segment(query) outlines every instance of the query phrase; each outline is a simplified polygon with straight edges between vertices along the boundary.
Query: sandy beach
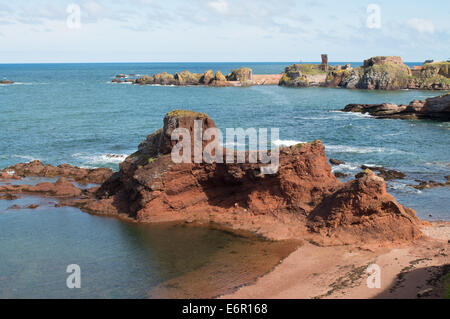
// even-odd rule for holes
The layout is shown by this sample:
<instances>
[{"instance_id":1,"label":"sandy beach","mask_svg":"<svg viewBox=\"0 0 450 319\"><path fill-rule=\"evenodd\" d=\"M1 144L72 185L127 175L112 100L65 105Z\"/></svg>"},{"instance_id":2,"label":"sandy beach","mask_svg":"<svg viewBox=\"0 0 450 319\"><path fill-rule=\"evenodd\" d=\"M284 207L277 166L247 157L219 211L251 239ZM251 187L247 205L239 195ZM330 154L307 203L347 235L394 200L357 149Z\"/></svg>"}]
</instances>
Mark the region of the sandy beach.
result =
<instances>
[{"instance_id":1,"label":"sandy beach","mask_svg":"<svg viewBox=\"0 0 450 319\"><path fill-rule=\"evenodd\" d=\"M363 249L353 246L320 247L311 243L306 243L295 251L270 273L260 278L253 284L239 289L233 294L222 296L222 298L279 299L327 298L333 299L402 298L424 298L442 298L444 293L442 285L443 279L449 272L450 259L449 254L450 222L434 222L431 226L422 228L427 236L407 245L376 249ZM368 288L367 279L369 275L366 271L369 264L377 264L381 269L381 288Z\"/></svg>"}]
</instances>

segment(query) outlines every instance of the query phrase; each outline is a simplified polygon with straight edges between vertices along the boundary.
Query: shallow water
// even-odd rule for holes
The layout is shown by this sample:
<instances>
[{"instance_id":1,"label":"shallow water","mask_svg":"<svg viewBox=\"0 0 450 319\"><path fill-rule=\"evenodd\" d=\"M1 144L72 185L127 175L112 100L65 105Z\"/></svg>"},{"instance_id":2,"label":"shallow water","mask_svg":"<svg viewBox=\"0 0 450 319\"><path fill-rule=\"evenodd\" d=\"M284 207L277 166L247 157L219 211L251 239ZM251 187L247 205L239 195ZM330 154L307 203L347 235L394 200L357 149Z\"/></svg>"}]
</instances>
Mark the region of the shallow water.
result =
<instances>
[{"instance_id":1,"label":"shallow water","mask_svg":"<svg viewBox=\"0 0 450 319\"><path fill-rule=\"evenodd\" d=\"M53 199L27 196L13 201L0 200L0 298L104 298L193 297L212 297L223 294L266 273L296 247L290 243L275 243L239 237L217 230L169 225L146 225L123 222L112 218L98 217L83 213L76 208L66 207L55 208ZM70 274L66 272L67 265L76 264L81 267L81 289L67 289L66 280ZM151 290L177 281L181 288L157 294ZM23 207L33 204L39 204L38 209L7 209L16 204ZM208 276L212 273L221 273L214 283ZM188 285L189 289L187 294L183 285ZM195 284L188 284L194 278Z\"/></svg>"}]
</instances>

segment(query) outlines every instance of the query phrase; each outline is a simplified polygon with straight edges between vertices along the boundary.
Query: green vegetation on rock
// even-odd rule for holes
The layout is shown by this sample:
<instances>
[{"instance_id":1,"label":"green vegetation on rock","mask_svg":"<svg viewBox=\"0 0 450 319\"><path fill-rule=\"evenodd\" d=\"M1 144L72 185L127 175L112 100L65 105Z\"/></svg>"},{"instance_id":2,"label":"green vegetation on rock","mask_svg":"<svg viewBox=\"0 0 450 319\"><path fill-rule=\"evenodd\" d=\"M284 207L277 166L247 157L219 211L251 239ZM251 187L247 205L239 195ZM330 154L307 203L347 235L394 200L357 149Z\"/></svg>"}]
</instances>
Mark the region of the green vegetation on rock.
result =
<instances>
[{"instance_id":1,"label":"green vegetation on rock","mask_svg":"<svg viewBox=\"0 0 450 319\"><path fill-rule=\"evenodd\" d=\"M166 115L166 117L191 117L206 118L210 117L205 113L201 113L188 110L173 110L175 111L168 112Z\"/></svg>"}]
</instances>

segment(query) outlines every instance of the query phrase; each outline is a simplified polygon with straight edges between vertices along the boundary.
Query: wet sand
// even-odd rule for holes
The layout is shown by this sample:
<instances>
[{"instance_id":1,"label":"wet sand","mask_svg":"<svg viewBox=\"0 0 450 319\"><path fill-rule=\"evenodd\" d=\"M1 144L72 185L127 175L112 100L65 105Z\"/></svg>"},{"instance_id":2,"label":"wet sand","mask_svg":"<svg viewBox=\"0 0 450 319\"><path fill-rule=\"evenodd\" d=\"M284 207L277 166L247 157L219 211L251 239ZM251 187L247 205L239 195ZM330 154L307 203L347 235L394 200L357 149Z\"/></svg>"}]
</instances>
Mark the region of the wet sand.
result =
<instances>
[{"instance_id":1,"label":"wet sand","mask_svg":"<svg viewBox=\"0 0 450 319\"><path fill-rule=\"evenodd\" d=\"M347 246L331 247L319 247L310 243L306 243L295 251L270 273L258 279L253 285L243 287L234 293L223 296L223 298L301 299L306 298L329 298L333 299L354 298L358 299L377 298L418 298L421 293L426 292L421 298L442 298L444 293L442 285L443 279L450 271L449 243L450 235L450 222L436 222L422 230L427 236L411 244L389 248L383 248L370 250ZM381 288L368 288L367 283L368 276L367 267L374 263L381 267Z\"/></svg>"}]
</instances>

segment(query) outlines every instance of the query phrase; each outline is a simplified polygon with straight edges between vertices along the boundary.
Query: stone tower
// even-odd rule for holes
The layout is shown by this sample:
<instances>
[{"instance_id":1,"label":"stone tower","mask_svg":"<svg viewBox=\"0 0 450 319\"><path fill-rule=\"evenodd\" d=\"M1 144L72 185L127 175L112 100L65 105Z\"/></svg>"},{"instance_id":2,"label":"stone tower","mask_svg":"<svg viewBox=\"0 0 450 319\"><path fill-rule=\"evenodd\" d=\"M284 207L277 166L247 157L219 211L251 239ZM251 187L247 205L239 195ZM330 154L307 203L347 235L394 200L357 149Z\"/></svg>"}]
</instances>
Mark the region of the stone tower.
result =
<instances>
[{"instance_id":1,"label":"stone tower","mask_svg":"<svg viewBox=\"0 0 450 319\"><path fill-rule=\"evenodd\" d=\"M321 67L323 71L328 72L328 55L326 54L322 54L321 56L322 62Z\"/></svg>"}]
</instances>

